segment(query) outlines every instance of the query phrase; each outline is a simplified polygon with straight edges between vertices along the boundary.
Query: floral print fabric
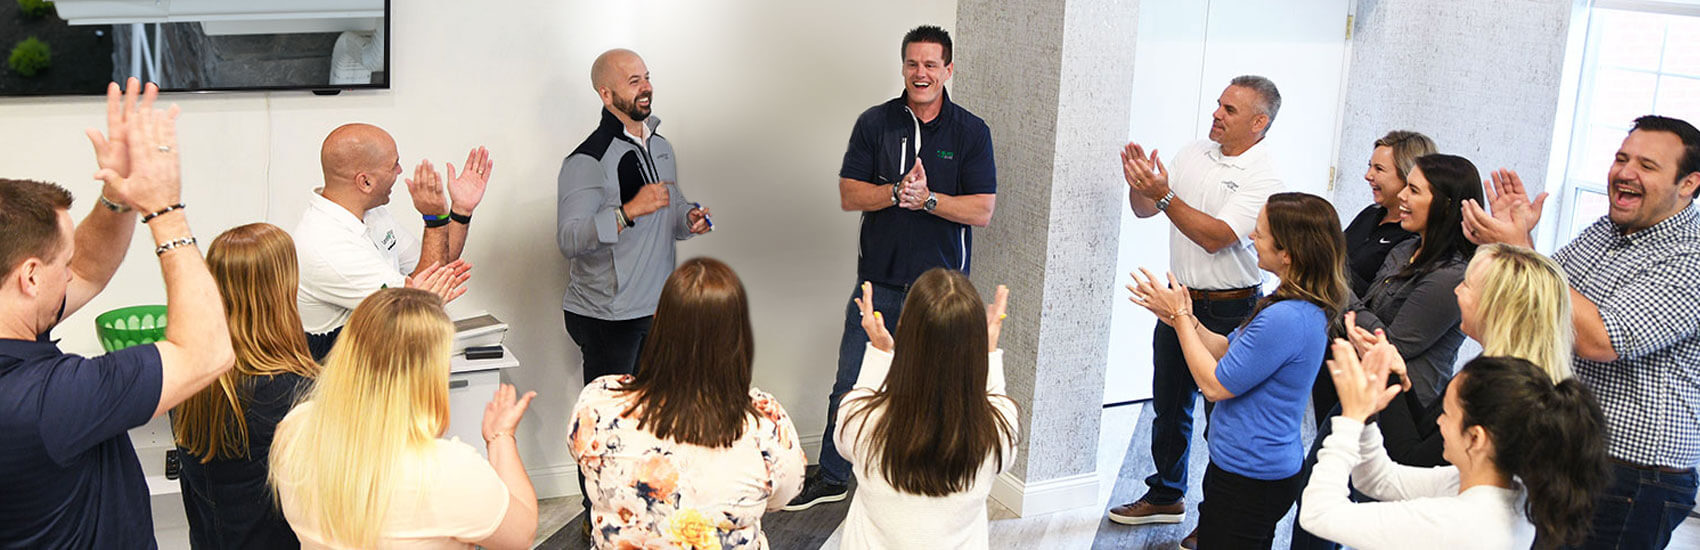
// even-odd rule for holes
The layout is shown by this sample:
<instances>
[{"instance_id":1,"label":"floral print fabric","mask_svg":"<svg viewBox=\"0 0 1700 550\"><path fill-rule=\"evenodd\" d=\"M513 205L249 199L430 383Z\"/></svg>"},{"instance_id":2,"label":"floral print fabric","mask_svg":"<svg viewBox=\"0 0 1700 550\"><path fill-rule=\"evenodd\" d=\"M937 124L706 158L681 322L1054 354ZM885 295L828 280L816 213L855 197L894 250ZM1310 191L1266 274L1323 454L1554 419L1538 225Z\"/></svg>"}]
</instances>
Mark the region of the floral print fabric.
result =
<instances>
[{"instance_id":1,"label":"floral print fabric","mask_svg":"<svg viewBox=\"0 0 1700 550\"><path fill-rule=\"evenodd\" d=\"M761 416L748 418L743 435L729 448L715 449L660 439L639 427L636 413L626 414L634 395L618 391L631 377L617 374L596 379L582 391L574 411L569 446L582 471L591 503L592 538L599 549L696 550L766 549L768 544L759 524L764 512L780 508L801 490L806 460L794 426L782 406L767 393L751 388L749 397Z\"/></svg>"}]
</instances>

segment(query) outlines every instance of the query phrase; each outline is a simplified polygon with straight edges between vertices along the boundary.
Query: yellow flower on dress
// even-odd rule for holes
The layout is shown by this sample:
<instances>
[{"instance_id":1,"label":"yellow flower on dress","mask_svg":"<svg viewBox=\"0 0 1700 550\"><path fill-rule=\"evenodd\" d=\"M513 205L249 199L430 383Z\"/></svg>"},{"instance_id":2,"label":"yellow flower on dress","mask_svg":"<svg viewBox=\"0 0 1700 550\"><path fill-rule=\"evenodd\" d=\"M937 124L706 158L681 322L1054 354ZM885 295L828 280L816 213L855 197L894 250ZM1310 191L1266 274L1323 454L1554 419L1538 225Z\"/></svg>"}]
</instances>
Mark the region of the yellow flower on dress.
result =
<instances>
[{"instance_id":1,"label":"yellow flower on dress","mask_svg":"<svg viewBox=\"0 0 1700 550\"><path fill-rule=\"evenodd\" d=\"M670 541L679 544L682 549L697 550L721 550L716 528L708 519L695 509L681 509L672 515L669 527Z\"/></svg>"}]
</instances>

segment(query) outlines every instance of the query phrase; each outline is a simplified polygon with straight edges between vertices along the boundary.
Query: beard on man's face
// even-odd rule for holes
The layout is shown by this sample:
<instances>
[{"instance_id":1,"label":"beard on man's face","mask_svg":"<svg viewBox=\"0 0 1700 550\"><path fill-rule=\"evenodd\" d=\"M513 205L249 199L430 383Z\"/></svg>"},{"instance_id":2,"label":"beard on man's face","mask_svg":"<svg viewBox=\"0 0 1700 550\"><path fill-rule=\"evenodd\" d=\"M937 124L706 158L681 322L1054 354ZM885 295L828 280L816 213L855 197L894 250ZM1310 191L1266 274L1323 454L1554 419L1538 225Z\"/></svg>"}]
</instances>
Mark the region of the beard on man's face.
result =
<instances>
[{"instance_id":1,"label":"beard on man's face","mask_svg":"<svg viewBox=\"0 0 1700 550\"><path fill-rule=\"evenodd\" d=\"M644 121L651 113L651 108L647 106L641 106L637 103L639 99L650 99L652 96L652 92L646 92L634 96L629 100L625 100L616 95L614 98L614 107L624 113L633 121Z\"/></svg>"}]
</instances>

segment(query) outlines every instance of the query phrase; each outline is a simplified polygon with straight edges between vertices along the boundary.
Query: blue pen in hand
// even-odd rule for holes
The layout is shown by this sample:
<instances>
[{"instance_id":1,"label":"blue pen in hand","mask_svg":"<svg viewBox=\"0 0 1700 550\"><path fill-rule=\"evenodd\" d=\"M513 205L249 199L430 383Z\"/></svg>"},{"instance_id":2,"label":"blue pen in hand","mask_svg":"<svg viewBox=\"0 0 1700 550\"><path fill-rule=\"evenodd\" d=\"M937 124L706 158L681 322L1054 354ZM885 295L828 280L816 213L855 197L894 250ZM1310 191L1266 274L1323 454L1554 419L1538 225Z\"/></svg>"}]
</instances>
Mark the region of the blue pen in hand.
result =
<instances>
[{"instance_id":1,"label":"blue pen in hand","mask_svg":"<svg viewBox=\"0 0 1700 550\"><path fill-rule=\"evenodd\" d=\"M707 225L709 231L712 231L714 228L714 224L709 216L705 212L703 216L703 220ZM695 202L692 203L694 209L701 210L703 209L702 204Z\"/></svg>"}]
</instances>

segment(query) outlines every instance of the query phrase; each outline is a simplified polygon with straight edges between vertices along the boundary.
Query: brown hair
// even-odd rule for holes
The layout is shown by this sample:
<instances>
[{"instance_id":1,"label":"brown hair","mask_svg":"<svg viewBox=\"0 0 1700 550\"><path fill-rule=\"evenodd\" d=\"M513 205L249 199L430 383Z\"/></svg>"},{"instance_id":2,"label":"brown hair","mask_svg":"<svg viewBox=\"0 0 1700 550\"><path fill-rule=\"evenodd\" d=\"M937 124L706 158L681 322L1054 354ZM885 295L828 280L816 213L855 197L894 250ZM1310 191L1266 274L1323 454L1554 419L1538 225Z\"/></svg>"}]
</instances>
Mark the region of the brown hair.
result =
<instances>
[{"instance_id":1,"label":"brown hair","mask_svg":"<svg viewBox=\"0 0 1700 550\"><path fill-rule=\"evenodd\" d=\"M1347 302L1349 289L1344 269L1346 255L1345 242L1336 212L1328 201L1317 196L1298 192L1272 194L1265 206L1272 240L1276 249L1286 251L1291 258L1291 265L1274 292L1262 300L1245 322L1249 323L1263 308L1280 301L1294 299L1304 300L1319 307L1331 318L1338 317Z\"/></svg>"},{"instance_id":2,"label":"brown hair","mask_svg":"<svg viewBox=\"0 0 1700 550\"><path fill-rule=\"evenodd\" d=\"M232 346L236 356L235 366L175 408L172 423L177 443L205 464L215 459L248 458L249 433L243 403L251 397L255 377L268 377L287 373L312 379L320 369L309 353L296 302L298 277L295 244L285 231L267 223L254 223L233 228L218 236L209 247L206 261L220 293L228 319Z\"/></svg>"},{"instance_id":3,"label":"brown hair","mask_svg":"<svg viewBox=\"0 0 1700 550\"><path fill-rule=\"evenodd\" d=\"M894 338L894 357L882 391L851 399L861 405L845 422L860 417L860 428L871 439L870 455L877 457L881 475L895 488L906 493L930 496L943 496L969 489L983 463L991 457L1001 469L1004 462L1003 444L1015 440L1016 428L988 401L988 341L986 311L977 291L963 273L938 267L922 274L909 290ZM868 412L883 408L882 414L869 425Z\"/></svg>"},{"instance_id":4,"label":"brown hair","mask_svg":"<svg viewBox=\"0 0 1700 550\"><path fill-rule=\"evenodd\" d=\"M63 188L53 184L29 180L20 180L0 178L0 231L6 236L0 239L0 268L9 273L28 258L34 257L46 260L64 245L59 234L58 211L69 209L72 203L72 195Z\"/></svg>"},{"instance_id":5,"label":"brown hair","mask_svg":"<svg viewBox=\"0 0 1700 550\"><path fill-rule=\"evenodd\" d=\"M620 389L635 396L625 414L636 414L639 428L652 432L657 438L713 448L730 447L743 435L747 418L759 415L750 396L754 347L745 288L734 272L725 264L712 258L695 258L682 263L666 281L633 378Z\"/></svg>"}]
</instances>

